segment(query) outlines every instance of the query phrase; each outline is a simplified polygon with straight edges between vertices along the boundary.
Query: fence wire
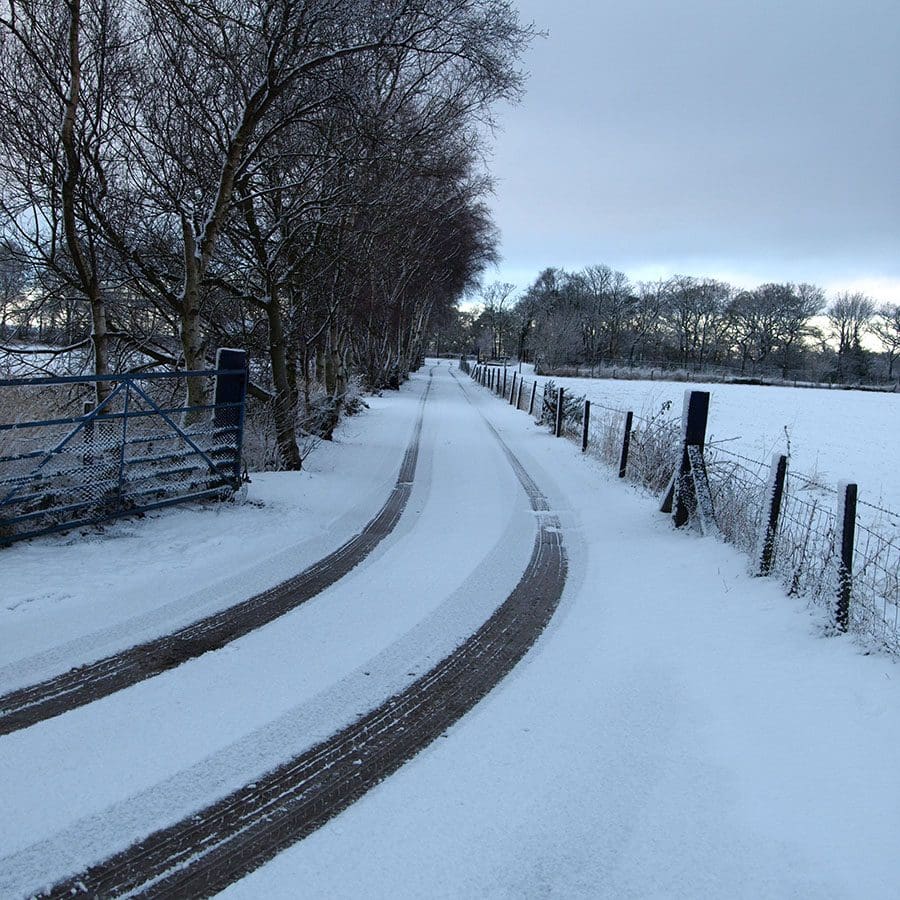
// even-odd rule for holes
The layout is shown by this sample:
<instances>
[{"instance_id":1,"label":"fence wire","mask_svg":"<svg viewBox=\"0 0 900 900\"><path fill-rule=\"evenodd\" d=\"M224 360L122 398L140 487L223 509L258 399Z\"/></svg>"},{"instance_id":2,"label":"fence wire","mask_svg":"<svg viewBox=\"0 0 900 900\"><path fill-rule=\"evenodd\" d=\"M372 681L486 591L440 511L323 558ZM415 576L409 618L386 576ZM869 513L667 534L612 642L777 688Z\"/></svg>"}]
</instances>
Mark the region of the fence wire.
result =
<instances>
[{"instance_id":1,"label":"fence wire","mask_svg":"<svg viewBox=\"0 0 900 900\"><path fill-rule=\"evenodd\" d=\"M788 470L777 528L774 535L770 574L780 579L789 595L801 596L822 609L833 622L841 575L841 526L837 519L838 490L814 478ZM856 513L849 628L864 643L900 655L900 513L860 498ZM705 459L717 524L723 538L749 555L751 571L757 575L768 518L770 463L743 456L718 442L706 446ZM654 416L633 416L625 478L656 495L664 489L682 457L681 417L672 415L671 404L664 404ZM586 452L617 470L621 465L627 410L591 403ZM550 379L538 387L533 413L536 422L555 431L559 393L556 383ZM561 435L581 445L585 398L564 393ZM522 393L527 399L517 407L527 409L532 382L524 382ZM478 379L478 367L471 372Z\"/></svg>"}]
</instances>

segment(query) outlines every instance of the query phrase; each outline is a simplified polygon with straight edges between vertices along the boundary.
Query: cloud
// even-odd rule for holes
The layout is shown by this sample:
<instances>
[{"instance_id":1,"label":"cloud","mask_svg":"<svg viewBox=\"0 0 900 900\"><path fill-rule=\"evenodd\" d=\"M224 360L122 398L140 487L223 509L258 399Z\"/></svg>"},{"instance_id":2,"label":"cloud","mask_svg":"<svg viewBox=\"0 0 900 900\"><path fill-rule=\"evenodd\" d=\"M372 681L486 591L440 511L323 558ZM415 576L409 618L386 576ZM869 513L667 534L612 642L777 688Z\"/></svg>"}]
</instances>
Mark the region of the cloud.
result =
<instances>
[{"instance_id":1,"label":"cloud","mask_svg":"<svg viewBox=\"0 0 900 900\"><path fill-rule=\"evenodd\" d=\"M532 74L524 104L503 113L492 169L499 181L494 213L503 237L504 271L604 262L627 271L655 265L689 272L688 264L760 273L760 280L869 281L890 290L900 277L900 179L895 159L900 140L900 6L894 2L757 2L636 0L619 4L519 1L522 17L550 30L549 38L536 42L526 62Z\"/></svg>"}]
</instances>

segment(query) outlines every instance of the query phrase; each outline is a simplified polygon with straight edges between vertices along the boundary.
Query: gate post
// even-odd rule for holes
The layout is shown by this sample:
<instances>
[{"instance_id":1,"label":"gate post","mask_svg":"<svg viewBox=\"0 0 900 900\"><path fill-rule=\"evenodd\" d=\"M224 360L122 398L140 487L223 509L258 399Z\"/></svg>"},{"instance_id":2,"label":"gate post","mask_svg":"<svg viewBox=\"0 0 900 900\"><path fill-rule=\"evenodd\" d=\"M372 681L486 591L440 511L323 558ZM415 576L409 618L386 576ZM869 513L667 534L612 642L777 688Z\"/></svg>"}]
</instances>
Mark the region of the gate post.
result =
<instances>
[{"instance_id":1,"label":"gate post","mask_svg":"<svg viewBox=\"0 0 900 900\"><path fill-rule=\"evenodd\" d=\"M214 409L214 425L216 429L235 430L234 447L235 454L232 473L237 483L242 475L240 470L246 396L249 372L246 350L219 348L216 355L216 369L226 371L230 374L217 374L215 380Z\"/></svg>"},{"instance_id":2,"label":"gate post","mask_svg":"<svg viewBox=\"0 0 900 900\"><path fill-rule=\"evenodd\" d=\"M554 432L556 437L561 437L563 434L563 417L564 395L564 388L558 388L556 414L555 427Z\"/></svg>"}]
</instances>

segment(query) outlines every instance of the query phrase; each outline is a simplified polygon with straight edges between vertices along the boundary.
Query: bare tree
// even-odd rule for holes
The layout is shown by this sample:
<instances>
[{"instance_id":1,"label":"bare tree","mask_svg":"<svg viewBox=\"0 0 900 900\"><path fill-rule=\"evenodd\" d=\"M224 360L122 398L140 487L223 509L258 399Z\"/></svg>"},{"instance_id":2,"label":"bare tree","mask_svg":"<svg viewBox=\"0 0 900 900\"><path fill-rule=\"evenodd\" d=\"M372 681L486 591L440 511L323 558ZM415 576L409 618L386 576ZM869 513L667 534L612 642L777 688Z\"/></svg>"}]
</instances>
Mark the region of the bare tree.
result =
<instances>
[{"instance_id":1,"label":"bare tree","mask_svg":"<svg viewBox=\"0 0 900 900\"><path fill-rule=\"evenodd\" d=\"M105 294L110 280L109 256L93 211L106 201L106 168L114 139L111 110L127 60L120 10L109 0L7 0L0 9L0 162L2 227L20 246L29 250L32 264L48 273L63 292L76 291L90 306L94 372L100 376L109 373L108 307ZM109 393L109 384L96 382L97 403Z\"/></svg>"},{"instance_id":2,"label":"bare tree","mask_svg":"<svg viewBox=\"0 0 900 900\"><path fill-rule=\"evenodd\" d=\"M836 345L837 357L837 375L842 384L848 375L858 378L865 374L865 354L862 344L862 339L868 328L875 311L875 305L873 301L861 293L844 292L837 295L826 311L830 327L830 336Z\"/></svg>"},{"instance_id":3,"label":"bare tree","mask_svg":"<svg viewBox=\"0 0 900 900\"><path fill-rule=\"evenodd\" d=\"M482 294L482 306L486 322L490 330L491 346L491 354L492 358L498 358L507 353L506 335L511 325L510 313L512 306L512 297L516 287L513 283L496 281L490 284L485 288Z\"/></svg>"},{"instance_id":4,"label":"bare tree","mask_svg":"<svg viewBox=\"0 0 900 900\"><path fill-rule=\"evenodd\" d=\"M880 341L884 349L888 363L888 378L893 379L894 364L900 352L900 304L887 303L882 305L878 310L877 314L870 324L870 330Z\"/></svg>"}]
</instances>

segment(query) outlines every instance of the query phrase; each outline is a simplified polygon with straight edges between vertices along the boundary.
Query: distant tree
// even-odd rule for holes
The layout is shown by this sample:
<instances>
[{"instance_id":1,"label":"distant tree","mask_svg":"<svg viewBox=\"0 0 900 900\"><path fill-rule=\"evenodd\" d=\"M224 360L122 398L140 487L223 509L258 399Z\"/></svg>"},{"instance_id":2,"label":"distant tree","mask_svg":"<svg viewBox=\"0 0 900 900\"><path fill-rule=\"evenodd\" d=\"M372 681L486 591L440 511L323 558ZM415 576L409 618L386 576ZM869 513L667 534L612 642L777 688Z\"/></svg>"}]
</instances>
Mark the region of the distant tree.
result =
<instances>
[{"instance_id":1,"label":"distant tree","mask_svg":"<svg viewBox=\"0 0 900 900\"><path fill-rule=\"evenodd\" d=\"M728 313L733 339L740 355L742 372L749 361L756 367L778 359L785 378L792 358L805 337L810 336L810 320L821 311L824 305L824 292L819 288L811 284L767 283L752 290L739 292L729 304Z\"/></svg>"},{"instance_id":2,"label":"distant tree","mask_svg":"<svg viewBox=\"0 0 900 900\"><path fill-rule=\"evenodd\" d=\"M524 359L529 352L534 359L535 347L535 332L540 318L557 303L564 275L559 269L547 268L542 271L524 293L514 308L513 321L517 339L517 351L519 359Z\"/></svg>"},{"instance_id":3,"label":"distant tree","mask_svg":"<svg viewBox=\"0 0 900 900\"><path fill-rule=\"evenodd\" d=\"M865 351L862 345L862 337L869 328L870 322L875 312L875 303L862 293L843 292L837 296L827 308L826 313L830 328L830 336L836 345L837 359L837 374L839 381L843 383L848 376L856 378L863 377L866 373L866 362Z\"/></svg>"},{"instance_id":4,"label":"distant tree","mask_svg":"<svg viewBox=\"0 0 900 900\"><path fill-rule=\"evenodd\" d=\"M512 307L512 297L516 287L513 283L496 281L490 284L485 288L482 294L482 303L486 326L489 328L491 345L490 354L494 359L508 353L507 341L506 336L512 325L511 311Z\"/></svg>"},{"instance_id":5,"label":"distant tree","mask_svg":"<svg viewBox=\"0 0 900 900\"><path fill-rule=\"evenodd\" d=\"M787 378L791 360L807 339L815 336L816 330L812 324L813 318L820 314L826 305L824 291L818 286L806 282L791 286L791 291L785 296L783 305L779 312L779 351L783 378Z\"/></svg>"},{"instance_id":6,"label":"distant tree","mask_svg":"<svg viewBox=\"0 0 900 900\"><path fill-rule=\"evenodd\" d=\"M714 358L726 334L727 319L726 312L732 291L729 285L712 279L704 279L687 276L677 276L671 280L665 295L663 314L672 331L677 346L679 361L684 367L693 364L702 369L703 365Z\"/></svg>"},{"instance_id":7,"label":"distant tree","mask_svg":"<svg viewBox=\"0 0 900 900\"><path fill-rule=\"evenodd\" d=\"M880 307L876 315L870 324L870 329L882 344L888 363L888 378L893 379L894 364L900 352L900 304L886 303Z\"/></svg>"},{"instance_id":8,"label":"distant tree","mask_svg":"<svg viewBox=\"0 0 900 900\"><path fill-rule=\"evenodd\" d=\"M666 295L670 288L669 281L660 279L654 282L642 282L638 284L633 305L631 307L627 331L628 357L629 363L634 364L646 351L649 345L655 349L650 352L658 352L658 345L662 336L664 324L661 317Z\"/></svg>"},{"instance_id":9,"label":"distant tree","mask_svg":"<svg viewBox=\"0 0 900 900\"><path fill-rule=\"evenodd\" d=\"M20 248L11 243L0 243L0 339L6 340L14 320L18 326L20 311L26 302L24 293L28 280L28 267Z\"/></svg>"}]
</instances>

